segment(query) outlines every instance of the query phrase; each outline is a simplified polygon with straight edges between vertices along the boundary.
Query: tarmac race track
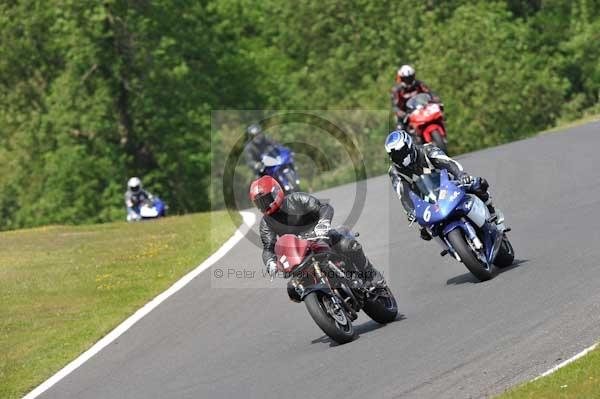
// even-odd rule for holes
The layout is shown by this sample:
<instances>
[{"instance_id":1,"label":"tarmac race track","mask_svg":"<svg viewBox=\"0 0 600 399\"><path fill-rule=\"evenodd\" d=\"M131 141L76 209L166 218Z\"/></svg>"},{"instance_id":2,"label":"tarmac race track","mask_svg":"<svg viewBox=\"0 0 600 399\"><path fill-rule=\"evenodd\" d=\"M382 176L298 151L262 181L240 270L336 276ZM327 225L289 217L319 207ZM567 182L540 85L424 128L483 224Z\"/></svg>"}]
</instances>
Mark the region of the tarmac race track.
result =
<instances>
[{"instance_id":1,"label":"tarmac race track","mask_svg":"<svg viewBox=\"0 0 600 399\"><path fill-rule=\"evenodd\" d=\"M40 396L44 398L278 398L478 398L497 394L510 386L532 378L600 339L600 173L596 167L600 146L600 122L557 132L462 156L460 160L468 172L488 178L497 205L505 213L518 264L486 283L476 283L463 265L448 257L440 258L437 243L420 241L416 228L410 228L385 176L366 181L367 199L356 227L367 254L385 273L398 300L401 317L383 328L363 315L356 322L359 339L342 347L332 343L313 322L303 305L289 302L282 280L271 285L263 276L259 248L245 239L223 259L153 311L95 357ZM320 198L329 199L336 209L334 224L342 223L351 208L356 186L349 184L317 194ZM223 278L215 278L215 269L223 270ZM237 276L228 269L242 271Z\"/></svg>"}]
</instances>

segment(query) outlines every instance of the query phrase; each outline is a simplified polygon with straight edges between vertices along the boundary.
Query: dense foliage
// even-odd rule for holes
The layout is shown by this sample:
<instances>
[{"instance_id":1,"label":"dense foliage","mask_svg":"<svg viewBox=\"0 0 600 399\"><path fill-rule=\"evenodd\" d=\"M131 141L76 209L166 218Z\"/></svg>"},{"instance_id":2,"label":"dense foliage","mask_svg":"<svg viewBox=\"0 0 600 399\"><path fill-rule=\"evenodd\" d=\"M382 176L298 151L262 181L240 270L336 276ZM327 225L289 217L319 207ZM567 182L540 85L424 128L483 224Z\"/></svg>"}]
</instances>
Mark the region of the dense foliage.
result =
<instances>
[{"instance_id":1,"label":"dense foliage","mask_svg":"<svg viewBox=\"0 0 600 399\"><path fill-rule=\"evenodd\" d=\"M210 208L211 145L228 138L211 136L211 109L389 109L389 90L398 64L412 63L420 77L440 94L446 106L452 152L471 150L520 138L558 122L600 110L600 0L463 1L304 0L292 3L279 0L86 0L10 0L0 3L0 228L5 229L52 223L86 223L124 218L122 194L127 177L140 174L149 188L163 196L177 214ZM361 137L369 173L381 172L383 154L375 152L384 136L387 121L381 121L381 131L370 130ZM308 183L317 188L329 182L313 174Z\"/></svg>"}]
</instances>

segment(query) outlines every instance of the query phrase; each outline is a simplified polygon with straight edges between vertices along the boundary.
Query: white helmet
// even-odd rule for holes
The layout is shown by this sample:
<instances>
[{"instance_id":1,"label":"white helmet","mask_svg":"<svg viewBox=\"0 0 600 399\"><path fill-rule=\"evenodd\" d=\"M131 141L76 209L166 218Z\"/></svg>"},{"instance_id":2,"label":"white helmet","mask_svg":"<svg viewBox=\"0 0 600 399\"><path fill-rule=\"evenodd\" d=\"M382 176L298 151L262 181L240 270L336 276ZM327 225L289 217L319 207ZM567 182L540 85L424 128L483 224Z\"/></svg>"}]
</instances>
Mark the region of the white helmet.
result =
<instances>
[{"instance_id":1,"label":"white helmet","mask_svg":"<svg viewBox=\"0 0 600 399\"><path fill-rule=\"evenodd\" d=\"M413 83L415 79L415 71L413 67L409 65L403 65L398 69L397 74L397 76L398 80L404 83L409 85Z\"/></svg>"},{"instance_id":2,"label":"white helmet","mask_svg":"<svg viewBox=\"0 0 600 399\"><path fill-rule=\"evenodd\" d=\"M140 190L142 185L141 180L137 177L131 177L128 181L127 186L128 184L128 187L131 191L136 192Z\"/></svg>"}]
</instances>

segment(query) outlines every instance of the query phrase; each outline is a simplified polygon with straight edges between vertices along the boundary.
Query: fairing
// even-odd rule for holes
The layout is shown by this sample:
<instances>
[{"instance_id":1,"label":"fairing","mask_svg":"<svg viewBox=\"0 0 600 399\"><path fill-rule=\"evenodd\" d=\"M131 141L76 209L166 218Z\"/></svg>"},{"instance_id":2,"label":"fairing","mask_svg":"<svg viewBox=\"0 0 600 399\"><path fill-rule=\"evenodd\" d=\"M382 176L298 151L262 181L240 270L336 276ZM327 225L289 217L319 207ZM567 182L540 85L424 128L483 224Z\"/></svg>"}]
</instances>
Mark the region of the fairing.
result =
<instances>
[{"instance_id":1,"label":"fairing","mask_svg":"<svg viewBox=\"0 0 600 399\"><path fill-rule=\"evenodd\" d=\"M430 198L430 202L422 199L417 195L411 191L409 195L414 204L418 223L423 226L432 226L446 219L455 209L462 200L465 194L464 190L458 187L449 181L447 170L442 170L440 174L440 182L439 189L434 194L436 198Z\"/></svg>"},{"instance_id":2,"label":"fairing","mask_svg":"<svg viewBox=\"0 0 600 399\"><path fill-rule=\"evenodd\" d=\"M286 234L278 238L278 239L275 245L275 252L277 259L278 269L286 273L293 272L296 267L303 261L311 245L310 241L301 239L294 235L290 234Z\"/></svg>"}]
</instances>

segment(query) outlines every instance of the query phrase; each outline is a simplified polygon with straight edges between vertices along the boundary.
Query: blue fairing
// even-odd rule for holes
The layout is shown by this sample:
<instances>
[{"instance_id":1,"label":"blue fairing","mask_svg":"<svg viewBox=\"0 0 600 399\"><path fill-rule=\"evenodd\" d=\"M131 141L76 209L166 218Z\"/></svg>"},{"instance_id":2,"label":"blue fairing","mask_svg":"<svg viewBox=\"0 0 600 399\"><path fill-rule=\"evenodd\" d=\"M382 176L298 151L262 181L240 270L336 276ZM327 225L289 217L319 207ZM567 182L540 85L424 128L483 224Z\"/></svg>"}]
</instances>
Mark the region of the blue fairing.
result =
<instances>
[{"instance_id":1,"label":"blue fairing","mask_svg":"<svg viewBox=\"0 0 600 399\"><path fill-rule=\"evenodd\" d=\"M429 193L421 193L422 197L411 191L409 194L415 208L416 221L422 226L430 228L434 236L439 235L445 237L452 231L458 228L464 232L465 236L473 240L480 238L485 250L485 256L488 263L492 263L499 249L503 234L491 223L487 222L480 228L474 225L466 216L470 211L474 200L466 193L465 189L456 185L450 181L446 170L441 170L439 177L439 188L437 183L430 183L434 180L430 175L426 189ZM444 242L449 245L448 241Z\"/></svg>"},{"instance_id":2,"label":"blue fairing","mask_svg":"<svg viewBox=\"0 0 600 399\"><path fill-rule=\"evenodd\" d=\"M271 154L278 162L275 166L266 167L264 173L270 175L274 175L278 170L287 165L293 164L293 159L291 151L287 148L282 146L276 146L274 150Z\"/></svg>"},{"instance_id":3,"label":"blue fairing","mask_svg":"<svg viewBox=\"0 0 600 399\"><path fill-rule=\"evenodd\" d=\"M442 170L440 174L440 186L437 195L437 200L434 204L424 200L411 191L410 197L415 207L417 222L423 226L432 226L447 218L461 202L465 195L465 191L449 181L447 170Z\"/></svg>"},{"instance_id":4,"label":"blue fairing","mask_svg":"<svg viewBox=\"0 0 600 399\"><path fill-rule=\"evenodd\" d=\"M163 201L159 198L155 197L153 201L153 204L159 215L160 216L164 216L165 212L165 205Z\"/></svg>"},{"instance_id":5,"label":"blue fairing","mask_svg":"<svg viewBox=\"0 0 600 399\"><path fill-rule=\"evenodd\" d=\"M276 146L269 154L265 154L275 159L277 162L275 165L266 167L263 172L264 175L268 175L274 177L284 188L291 184L294 184L294 182L289 182L286 176L289 172L288 168L293 168L293 154L288 148L281 146Z\"/></svg>"},{"instance_id":6,"label":"blue fairing","mask_svg":"<svg viewBox=\"0 0 600 399\"><path fill-rule=\"evenodd\" d=\"M487 222L480 230L483 234L483 243L485 250L486 261L491 264L496 255L502 240L502 236L494 226ZM444 226L442 236L447 236L452 231L458 228L462 229L465 235L472 238L475 228L470 222L462 219L451 222Z\"/></svg>"}]
</instances>

